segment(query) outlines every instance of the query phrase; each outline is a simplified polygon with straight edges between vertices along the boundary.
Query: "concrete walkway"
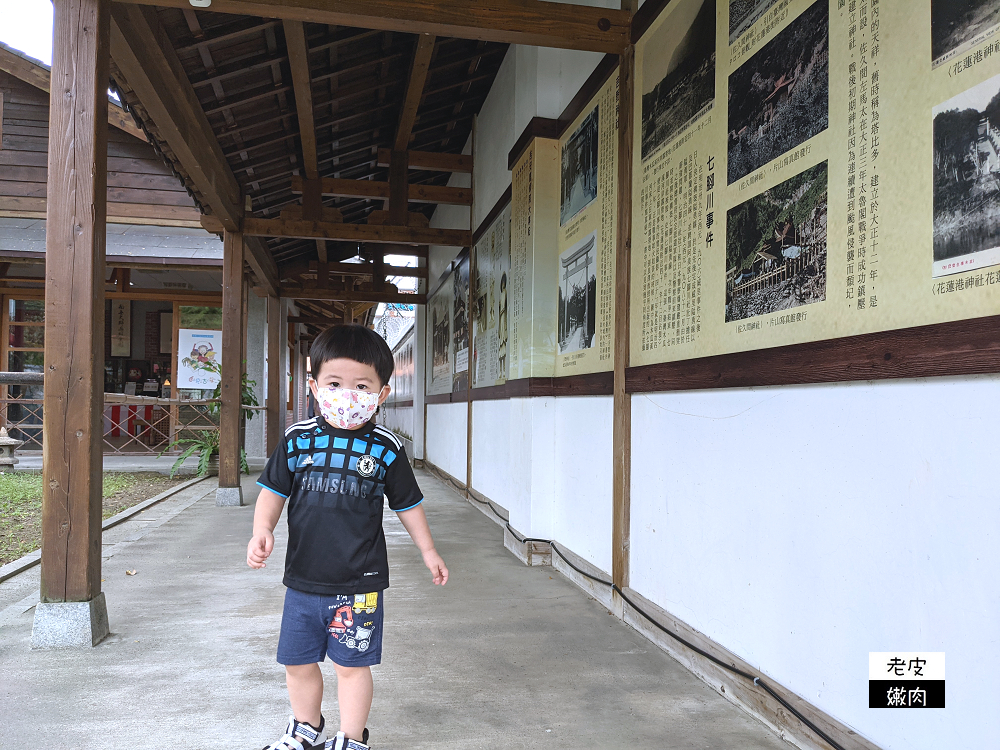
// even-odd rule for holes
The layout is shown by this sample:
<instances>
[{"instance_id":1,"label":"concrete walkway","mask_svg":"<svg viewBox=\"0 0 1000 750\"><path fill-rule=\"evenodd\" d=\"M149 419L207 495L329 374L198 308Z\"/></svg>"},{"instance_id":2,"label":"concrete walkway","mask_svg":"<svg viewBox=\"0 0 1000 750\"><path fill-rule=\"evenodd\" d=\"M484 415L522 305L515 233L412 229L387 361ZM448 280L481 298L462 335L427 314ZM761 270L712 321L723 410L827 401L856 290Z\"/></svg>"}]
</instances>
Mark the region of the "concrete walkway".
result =
<instances>
[{"instance_id":1,"label":"concrete walkway","mask_svg":"<svg viewBox=\"0 0 1000 750\"><path fill-rule=\"evenodd\" d=\"M446 588L433 586L417 552L393 513L385 517L393 584L387 593L383 664L375 670L376 694L370 723L374 749L531 747L774 750L790 747L725 700L550 568L525 568L503 548L501 529L430 475L419 472L432 529L452 575ZM0 585L0 749L43 743L69 750L260 748L277 738L289 711L281 669L274 657L283 593L280 582L285 533L281 522L274 562L261 572L248 569L244 561L254 508L215 508L211 481L190 488L105 534L104 578L113 635L97 648L81 651L29 651L33 596L37 597L37 568ZM324 713L335 728L338 719L330 665ZM254 499L253 481L247 480L244 491Z\"/></svg>"}]
</instances>

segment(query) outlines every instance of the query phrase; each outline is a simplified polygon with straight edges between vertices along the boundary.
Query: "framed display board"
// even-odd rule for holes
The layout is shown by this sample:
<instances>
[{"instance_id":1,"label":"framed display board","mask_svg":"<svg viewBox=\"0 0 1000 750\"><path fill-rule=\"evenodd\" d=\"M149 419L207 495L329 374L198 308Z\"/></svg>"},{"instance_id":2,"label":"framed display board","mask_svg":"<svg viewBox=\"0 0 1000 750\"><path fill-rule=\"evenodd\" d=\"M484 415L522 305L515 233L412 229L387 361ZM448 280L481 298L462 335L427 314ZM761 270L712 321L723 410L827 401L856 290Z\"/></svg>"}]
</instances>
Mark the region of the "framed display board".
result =
<instances>
[{"instance_id":1,"label":"framed display board","mask_svg":"<svg viewBox=\"0 0 1000 750\"><path fill-rule=\"evenodd\" d=\"M630 365L651 365L944 323L1000 314L1000 6L991 0L944 2L902 0L672 0L636 44L635 67Z\"/></svg>"}]
</instances>

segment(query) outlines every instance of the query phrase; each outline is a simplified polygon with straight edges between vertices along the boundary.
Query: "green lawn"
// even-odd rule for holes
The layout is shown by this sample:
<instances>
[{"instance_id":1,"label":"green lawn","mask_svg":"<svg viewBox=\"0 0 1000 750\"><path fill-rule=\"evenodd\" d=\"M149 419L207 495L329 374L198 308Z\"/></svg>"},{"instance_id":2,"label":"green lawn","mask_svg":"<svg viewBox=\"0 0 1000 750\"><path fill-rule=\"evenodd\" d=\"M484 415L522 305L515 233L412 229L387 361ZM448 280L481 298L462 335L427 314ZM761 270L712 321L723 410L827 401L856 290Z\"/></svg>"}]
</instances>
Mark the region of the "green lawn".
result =
<instances>
[{"instance_id":1,"label":"green lawn","mask_svg":"<svg viewBox=\"0 0 1000 750\"><path fill-rule=\"evenodd\" d=\"M0 566L40 547L41 524L42 475L37 473L0 473ZM184 480L184 478L172 480L156 473L104 473L104 488L103 517L107 518L159 493Z\"/></svg>"}]
</instances>

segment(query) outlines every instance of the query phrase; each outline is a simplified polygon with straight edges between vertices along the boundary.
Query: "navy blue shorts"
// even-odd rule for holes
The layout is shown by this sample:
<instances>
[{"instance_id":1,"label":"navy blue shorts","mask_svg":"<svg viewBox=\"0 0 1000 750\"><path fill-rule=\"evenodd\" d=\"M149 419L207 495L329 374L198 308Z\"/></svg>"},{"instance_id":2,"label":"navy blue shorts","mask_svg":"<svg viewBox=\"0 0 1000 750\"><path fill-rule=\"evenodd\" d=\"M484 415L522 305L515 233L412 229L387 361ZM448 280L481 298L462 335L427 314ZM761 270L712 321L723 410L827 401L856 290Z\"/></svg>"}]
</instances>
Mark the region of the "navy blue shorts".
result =
<instances>
[{"instance_id":1,"label":"navy blue shorts","mask_svg":"<svg viewBox=\"0 0 1000 750\"><path fill-rule=\"evenodd\" d=\"M276 660L283 665L301 665L322 662L327 654L335 664L347 667L359 667L379 664L381 660L383 619L383 591L367 594L330 596L306 593L288 588L286 592Z\"/></svg>"}]
</instances>

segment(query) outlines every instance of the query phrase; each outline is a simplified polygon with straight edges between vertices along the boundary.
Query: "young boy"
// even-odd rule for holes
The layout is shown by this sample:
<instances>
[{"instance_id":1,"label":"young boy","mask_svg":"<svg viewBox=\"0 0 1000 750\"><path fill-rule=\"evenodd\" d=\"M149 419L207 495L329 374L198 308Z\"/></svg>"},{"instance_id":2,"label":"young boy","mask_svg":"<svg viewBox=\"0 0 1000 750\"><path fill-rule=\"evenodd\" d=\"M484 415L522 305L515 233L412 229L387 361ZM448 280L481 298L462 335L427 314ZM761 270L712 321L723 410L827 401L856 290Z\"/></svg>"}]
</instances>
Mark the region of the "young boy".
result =
<instances>
[{"instance_id":1,"label":"young boy","mask_svg":"<svg viewBox=\"0 0 1000 750\"><path fill-rule=\"evenodd\" d=\"M289 535L283 583L287 586L276 660L285 666L292 713L284 735L264 750L367 750L367 720L374 691L370 666L380 663L383 625L383 592L389 585L386 544L382 526L383 494L419 549L435 584L445 585L449 573L433 542L421 502L423 498L398 437L374 421L374 414L389 394L394 362L387 344L379 335L361 325L331 327L318 336L310 349L311 375L309 383L319 415L290 427L259 478L261 489L255 508L253 536L248 545L247 564L262 569L274 547L273 531L287 498ZM321 709L324 684L319 664L327 654L335 664L341 722L339 732L329 742Z\"/></svg>"}]
</instances>

